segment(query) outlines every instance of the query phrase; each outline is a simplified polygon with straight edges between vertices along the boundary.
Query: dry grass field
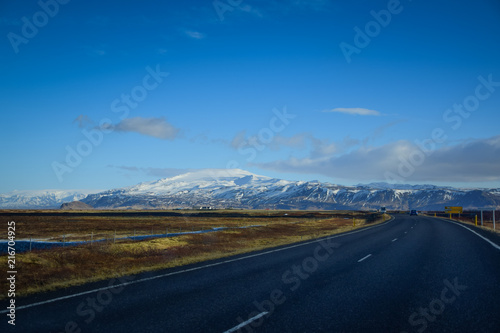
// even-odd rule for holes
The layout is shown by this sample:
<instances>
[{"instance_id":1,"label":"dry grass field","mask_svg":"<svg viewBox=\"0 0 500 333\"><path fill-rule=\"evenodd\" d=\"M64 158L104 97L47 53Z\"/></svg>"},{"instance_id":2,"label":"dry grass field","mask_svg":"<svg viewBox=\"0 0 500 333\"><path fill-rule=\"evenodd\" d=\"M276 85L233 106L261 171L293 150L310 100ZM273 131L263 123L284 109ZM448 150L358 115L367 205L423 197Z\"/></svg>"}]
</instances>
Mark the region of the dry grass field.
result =
<instances>
[{"instance_id":1,"label":"dry grass field","mask_svg":"<svg viewBox=\"0 0 500 333\"><path fill-rule=\"evenodd\" d=\"M175 211L123 212L111 211L63 213L55 211L18 212L0 211L0 217L6 223L12 220L16 222L16 239L39 239L62 240L60 235L66 235L65 240L89 240L89 235L93 234L95 239L113 237L116 230L117 237L144 234L172 232L198 230L219 227L230 227L226 230L201 234L190 234L167 238L156 238L142 241L122 240L102 242L70 247L48 249L16 254L17 278L17 295L20 296L126 275L172 267L249 252L347 231L371 223L381 222L388 217L374 213L327 211L229 211ZM5 280L0 283L1 293L0 298L6 298L7 285ZM1 267L7 267L7 255L1 255L0 262ZM353 228L353 217L357 223ZM256 225L259 227L239 228Z\"/></svg>"}]
</instances>

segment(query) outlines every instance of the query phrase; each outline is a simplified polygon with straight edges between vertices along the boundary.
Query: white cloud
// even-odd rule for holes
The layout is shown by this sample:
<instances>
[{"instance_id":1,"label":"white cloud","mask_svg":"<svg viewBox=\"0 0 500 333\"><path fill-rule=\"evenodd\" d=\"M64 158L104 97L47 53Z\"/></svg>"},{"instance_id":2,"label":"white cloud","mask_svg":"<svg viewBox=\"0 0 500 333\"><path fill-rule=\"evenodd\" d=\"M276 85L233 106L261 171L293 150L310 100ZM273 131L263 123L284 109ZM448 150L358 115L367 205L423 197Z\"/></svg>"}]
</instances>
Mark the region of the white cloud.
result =
<instances>
[{"instance_id":1,"label":"white cloud","mask_svg":"<svg viewBox=\"0 0 500 333\"><path fill-rule=\"evenodd\" d=\"M381 116L382 114L378 111L362 108L335 108L335 109L323 111L326 112L343 113L352 115L373 116Z\"/></svg>"},{"instance_id":2,"label":"white cloud","mask_svg":"<svg viewBox=\"0 0 500 333\"><path fill-rule=\"evenodd\" d=\"M404 140L377 147L361 147L351 152L333 156L313 154L306 158L298 158L292 157L287 160L283 160L253 165L274 171L313 174L320 174L331 177L360 181L371 180L381 180L385 181L398 180L402 181L467 182L500 181L500 135L492 138L468 141L461 144L432 149L432 145L427 144L424 149L413 143Z\"/></svg>"},{"instance_id":3,"label":"white cloud","mask_svg":"<svg viewBox=\"0 0 500 333\"><path fill-rule=\"evenodd\" d=\"M169 123L163 118L150 118L137 117L133 118L128 118L113 126L113 130L121 132L134 132L162 139L171 140L175 139L179 133L179 129L176 128Z\"/></svg>"}]
</instances>

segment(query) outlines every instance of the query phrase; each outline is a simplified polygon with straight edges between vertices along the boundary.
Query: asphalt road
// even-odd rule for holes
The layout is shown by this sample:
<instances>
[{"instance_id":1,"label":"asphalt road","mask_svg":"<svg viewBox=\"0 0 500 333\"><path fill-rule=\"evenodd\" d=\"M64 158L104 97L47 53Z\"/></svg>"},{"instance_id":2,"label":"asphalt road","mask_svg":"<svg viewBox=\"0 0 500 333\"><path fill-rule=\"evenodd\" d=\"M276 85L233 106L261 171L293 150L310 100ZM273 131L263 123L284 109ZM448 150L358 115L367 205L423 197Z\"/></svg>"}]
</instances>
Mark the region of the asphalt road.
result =
<instances>
[{"instance_id":1,"label":"asphalt road","mask_svg":"<svg viewBox=\"0 0 500 333\"><path fill-rule=\"evenodd\" d=\"M7 324L8 317L3 312L0 331L7 332L264 332L500 332L500 240L496 235L471 227L478 235L455 223L429 217L397 215L393 221L325 239L267 251L116 280L107 281L17 300L16 327ZM492 240L492 244L479 236ZM2 310L7 304L2 302Z\"/></svg>"}]
</instances>

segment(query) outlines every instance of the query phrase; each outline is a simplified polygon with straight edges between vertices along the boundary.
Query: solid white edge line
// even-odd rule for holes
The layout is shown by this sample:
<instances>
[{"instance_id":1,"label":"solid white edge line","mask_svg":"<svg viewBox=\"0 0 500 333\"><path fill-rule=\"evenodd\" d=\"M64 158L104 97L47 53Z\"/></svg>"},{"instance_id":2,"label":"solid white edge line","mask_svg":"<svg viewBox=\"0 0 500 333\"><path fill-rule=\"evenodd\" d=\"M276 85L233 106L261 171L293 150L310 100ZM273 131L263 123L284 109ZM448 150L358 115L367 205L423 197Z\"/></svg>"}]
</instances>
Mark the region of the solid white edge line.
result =
<instances>
[{"instance_id":1,"label":"solid white edge line","mask_svg":"<svg viewBox=\"0 0 500 333\"><path fill-rule=\"evenodd\" d=\"M268 314L268 312L263 312L261 313L234 327L229 330L228 330L223 333L230 333L235 332L251 323L252 322Z\"/></svg>"},{"instance_id":2,"label":"solid white edge line","mask_svg":"<svg viewBox=\"0 0 500 333\"><path fill-rule=\"evenodd\" d=\"M444 219L441 219L444 221L455 224L464 228L473 233L487 242L495 248L499 250L500 250L500 246L495 243L487 238L483 236L471 229L459 223L452 221Z\"/></svg>"},{"instance_id":3,"label":"solid white edge line","mask_svg":"<svg viewBox=\"0 0 500 333\"><path fill-rule=\"evenodd\" d=\"M358 259L358 263L363 261L372 256L372 254L368 254L368 255L359 260Z\"/></svg>"},{"instance_id":4,"label":"solid white edge line","mask_svg":"<svg viewBox=\"0 0 500 333\"><path fill-rule=\"evenodd\" d=\"M315 240L304 243L297 244L286 247L246 256L197 267L174 272L141 279L110 286L95 289L75 294L60 297L39 302L16 307L16 311L32 307L46 304L75 297L81 296L113 288L117 288L156 279L175 275L192 271L200 270L206 268L220 265L250 258L264 255L310 244L319 242L325 240L342 237L348 235L360 232L381 226L393 221L394 217L389 220L376 225L357 230L352 231ZM8 313L10 310L1 310L0 314Z\"/></svg>"},{"instance_id":5,"label":"solid white edge line","mask_svg":"<svg viewBox=\"0 0 500 333\"><path fill-rule=\"evenodd\" d=\"M396 238L391 241L394 242L398 240L398 238Z\"/></svg>"}]
</instances>

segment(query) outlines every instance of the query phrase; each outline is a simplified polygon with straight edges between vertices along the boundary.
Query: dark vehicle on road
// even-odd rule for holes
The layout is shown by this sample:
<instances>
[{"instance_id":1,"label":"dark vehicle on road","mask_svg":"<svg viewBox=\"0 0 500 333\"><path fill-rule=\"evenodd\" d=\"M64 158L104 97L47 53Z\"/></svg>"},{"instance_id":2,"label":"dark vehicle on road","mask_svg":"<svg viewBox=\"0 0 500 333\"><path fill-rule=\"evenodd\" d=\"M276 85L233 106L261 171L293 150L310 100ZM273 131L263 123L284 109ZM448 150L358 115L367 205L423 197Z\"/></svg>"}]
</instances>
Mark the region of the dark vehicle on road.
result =
<instances>
[{"instance_id":1,"label":"dark vehicle on road","mask_svg":"<svg viewBox=\"0 0 500 333\"><path fill-rule=\"evenodd\" d=\"M417 210L410 210L410 215L413 216L411 215L418 216Z\"/></svg>"}]
</instances>

